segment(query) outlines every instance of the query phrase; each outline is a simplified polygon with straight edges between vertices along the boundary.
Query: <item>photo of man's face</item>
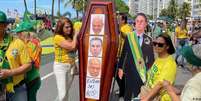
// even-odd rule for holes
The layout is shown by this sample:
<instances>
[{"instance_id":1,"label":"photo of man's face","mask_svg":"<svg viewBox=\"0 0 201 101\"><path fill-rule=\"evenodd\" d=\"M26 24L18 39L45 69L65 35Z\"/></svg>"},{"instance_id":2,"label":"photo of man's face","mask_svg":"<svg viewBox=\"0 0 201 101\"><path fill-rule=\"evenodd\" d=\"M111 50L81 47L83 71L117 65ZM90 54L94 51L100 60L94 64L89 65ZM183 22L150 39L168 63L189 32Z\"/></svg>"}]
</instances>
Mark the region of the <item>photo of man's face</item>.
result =
<instances>
[{"instance_id":1,"label":"photo of man's face","mask_svg":"<svg viewBox=\"0 0 201 101\"><path fill-rule=\"evenodd\" d=\"M93 29L89 32L92 34L99 35L103 35L104 31L104 15L102 14L92 14L91 17L92 21L91 19L91 29Z\"/></svg>"},{"instance_id":2,"label":"photo of man's face","mask_svg":"<svg viewBox=\"0 0 201 101\"><path fill-rule=\"evenodd\" d=\"M99 37L92 37L90 40L90 52L91 56L92 56L96 57L101 56L102 50L102 39Z\"/></svg>"},{"instance_id":3,"label":"photo of man's face","mask_svg":"<svg viewBox=\"0 0 201 101\"><path fill-rule=\"evenodd\" d=\"M96 78L100 78L101 70L101 59L99 58L89 58L87 70L87 76Z\"/></svg>"}]
</instances>

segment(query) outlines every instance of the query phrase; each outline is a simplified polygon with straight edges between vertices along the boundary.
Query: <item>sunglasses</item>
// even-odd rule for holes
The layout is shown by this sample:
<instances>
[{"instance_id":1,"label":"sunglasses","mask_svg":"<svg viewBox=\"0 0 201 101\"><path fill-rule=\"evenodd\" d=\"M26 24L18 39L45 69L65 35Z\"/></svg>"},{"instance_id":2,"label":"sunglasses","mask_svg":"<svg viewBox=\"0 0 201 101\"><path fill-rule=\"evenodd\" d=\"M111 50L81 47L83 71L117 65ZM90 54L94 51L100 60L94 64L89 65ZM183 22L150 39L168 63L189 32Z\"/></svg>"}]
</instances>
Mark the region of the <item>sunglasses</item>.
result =
<instances>
[{"instance_id":1,"label":"sunglasses","mask_svg":"<svg viewBox=\"0 0 201 101\"><path fill-rule=\"evenodd\" d=\"M71 26L64 26L66 29L71 28Z\"/></svg>"},{"instance_id":2,"label":"sunglasses","mask_svg":"<svg viewBox=\"0 0 201 101\"><path fill-rule=\"evenodd\" d=\"M164 47L165 43L163 43L153 42L153 44L156 48L156 46L163 48L161 47Z\"/></svg>"}]
</instances>

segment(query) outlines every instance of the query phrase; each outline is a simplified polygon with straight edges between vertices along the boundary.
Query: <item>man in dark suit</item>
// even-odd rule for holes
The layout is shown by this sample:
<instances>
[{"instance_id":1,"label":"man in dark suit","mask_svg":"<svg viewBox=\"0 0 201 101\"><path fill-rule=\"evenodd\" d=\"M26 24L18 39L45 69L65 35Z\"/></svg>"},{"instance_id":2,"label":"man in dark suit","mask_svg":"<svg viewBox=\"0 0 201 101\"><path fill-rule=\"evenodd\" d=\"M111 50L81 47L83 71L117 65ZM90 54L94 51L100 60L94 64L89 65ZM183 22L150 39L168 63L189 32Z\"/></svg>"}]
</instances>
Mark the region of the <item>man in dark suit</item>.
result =
<instances>
[{"instance_id":1,"label":"man in dark suit","mask_svg":"<svg viewBox=\"0 0 201 101\"><path fill-rule=\"evenodd\" d=\"M132 52L128 37L126 37L122 53L118 66L119 66L119 70L118 72L119 78L122 78L123 74L125 77L125 84L126 82L125 89L125 93L124 100L126 101L130 101L132 97L137 97L140 92L140 89L142 85L143 85L145 81L141 79L141 77L136 66L135 59L137 58L134 58ZM154 61L154 56L152 44L152 38L145 34L145 29L147 25L148 21L144 13L138 13L136 18L135 21L135 28L136 30L134 31L135 33L130 33L131 35L129 36L131 36L136 33L136 35L137 34L138 43L141 48L143 60L143 62L145 65L146 69L150 68L152 65ZM138 46L133 46L136 47Z\"/></svg>"}]
</instances>

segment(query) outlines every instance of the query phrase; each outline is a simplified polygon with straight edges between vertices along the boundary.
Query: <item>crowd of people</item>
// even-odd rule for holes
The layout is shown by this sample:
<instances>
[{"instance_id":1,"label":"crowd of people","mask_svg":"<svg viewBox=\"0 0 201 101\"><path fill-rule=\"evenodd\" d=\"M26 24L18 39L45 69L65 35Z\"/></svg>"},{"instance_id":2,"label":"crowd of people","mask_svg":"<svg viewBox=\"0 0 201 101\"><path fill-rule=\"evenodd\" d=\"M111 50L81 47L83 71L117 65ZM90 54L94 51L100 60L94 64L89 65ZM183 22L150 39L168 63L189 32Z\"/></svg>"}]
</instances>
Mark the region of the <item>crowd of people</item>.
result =
<instances>
[{"instance_id":1,"label":"crowd of people","mask_svg":"<svg viewBox=\"0 0 201 101\"><path fill-rule=\"evenodd\" d=\"M17 33L14 35L10 34L6 32L6 28L8 24L7 19L7 18L4 12L0 11L0 16L1 34L0 32L1 38L0 42L1 54L1 71L0 75L1 79L1 89L0 93L1 97L0 96L1 101L36 101L37 92L40 87L41 83L39 71L40 63L40 57L42 50L37 39L34 39L31 33L34 29L33 30L33 25L31 22L27 21L22 21L12 32Z\"/></svg>"},{"instance_id":2,"label":"crowd of people","mask_svg":"<svg viewBox=\"0 0 201 101\"><path fill-rule=\"evenodd\" d=\"M201 93L198 94L200 87L198 81L199 76L195 76L190 80L189 80L185 86L183 92L173 86L176 81L176 74L178 63L177 57L182 55L187 63L194 66L187 65L188 69L195 75L199 75L200 70L198 62L200 60L199 56L200 52L197 50L193 50L192 51L193 47L199 48L200 29L197 29L197 31L192 31L195 26L191 26L191 31L187 27L187 20L185 19L180 22L175 27L175 32L171 32L168 28L165 21L163 23L159 23L155 26L152 34L152 38L146 38L145 36L147 33L146 29L148 22L146 16L142 13L138 13L135 21L135 25L131 27L133 28L132 32L122 39L122 36L125 35L126 30L123 31L121 28L125 27L126 23L123 25L120 24L120 43L124 42L123 48L119 47L119 53L121 54L119 59L118 66L119 67L117 81L119 85L120 89L118 93L121 101L123 99L126 101L137 100L142 101L187 101L200 100ZM140 67L138 63L138 59L133 51L133 48L139 49L140 46L142 54L144 60L139 62L145 65L147 78L144 82L143 75L141 74L144 72L138 69ZM128 41L131 36L137 36L139 46L137 48L132 46L131 42L134 43L134 41ZM120 22L125 20L124 14L120 18ZM196 81L194 78L197 78L197 83ZM195 82L191 82L193 78L194 81ZM192 58L196 58L193 61ZM196 70L196 73L193 72ZM196 95L194 95L194 91ZM144 45L141 44L148 44ZM193 83L196 82L197 84ZM193 90L198 89L195 91ZM129 27L126 28L129 29Z\"/></svg>"},{"instance_id":3,"label":"crowd of people","mask_svg":"<svg viewBox=\"0 0 201 101\"><path fill-rule=\"evenodd\" d=\"M127 14L120 14L118 19L119 31L119 41L116 67L117 73L115 77L119 86L119 96L120 100L124 99L124 101L132 101L133 99L141 101L186 101L201 100L201 71L201 54L199 50L201 46L199 43L199 38L201 35L201 31L196 29L197 24L193 23L189 30L187 27L187 20L182 20L175 28L175 32L171 32L164 21L162 31L159 26L154 27L153 35L152 37L148 35L146 29L149 21L144 13L138 13L134 20L135 24L130 26L127 22ZM0 69L0 101L37 101L37 92L40 88L41 82L39 71L40 67L40 58L42 50L39 39L34 36L36 29L31 21L21 21L17 27L9 33L6 32L8 24L6 14L0 10ZM57 22L54 32L54 46L55 50L54 53L55 57L54 61L53 70L56 77L56 81L58 94L56 101L67 101L70 95L69 92L74 76L73 72L76 67L78 67L77 61L79 61L77 57L79 30L81 28L81 24L77 25L78 29L74 29L74 25L70 19L62 16ZM177 56L182 55L188 63L188 70L194 75L185 85L182 91L179 91L174 85L176 79L177 63ZM100 78L101 72L101 61L97 58L90 58L88 62L87 75L91 77ZM92 37L89 42L89 52L90 56L101 57L103 40L99 37ZM101 17L95 16L91 26L95 36L103 31L103 20Z\"/></svg>"}]
</instances>

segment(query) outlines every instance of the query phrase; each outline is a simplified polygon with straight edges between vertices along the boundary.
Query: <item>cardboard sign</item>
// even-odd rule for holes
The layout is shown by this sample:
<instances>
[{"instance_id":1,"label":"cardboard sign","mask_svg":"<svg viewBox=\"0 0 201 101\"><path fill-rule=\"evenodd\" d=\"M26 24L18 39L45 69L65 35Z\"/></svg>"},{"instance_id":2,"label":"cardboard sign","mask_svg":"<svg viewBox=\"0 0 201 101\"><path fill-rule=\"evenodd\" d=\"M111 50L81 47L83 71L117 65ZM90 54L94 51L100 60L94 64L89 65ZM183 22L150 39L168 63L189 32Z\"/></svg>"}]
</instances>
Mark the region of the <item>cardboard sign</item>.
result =
<instances>
[{"instance_id":1,"label":"cardboard sign","mask_svg":"<svg viewBox=\"0 0 201 101\"><path fill-rule=\"evenodd\" d=\"M86 88L85 97L87 98L99 100L100 88L100 79L90 78L87 77L86 80Z\"/></svg>"}]
</instances>

